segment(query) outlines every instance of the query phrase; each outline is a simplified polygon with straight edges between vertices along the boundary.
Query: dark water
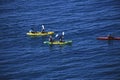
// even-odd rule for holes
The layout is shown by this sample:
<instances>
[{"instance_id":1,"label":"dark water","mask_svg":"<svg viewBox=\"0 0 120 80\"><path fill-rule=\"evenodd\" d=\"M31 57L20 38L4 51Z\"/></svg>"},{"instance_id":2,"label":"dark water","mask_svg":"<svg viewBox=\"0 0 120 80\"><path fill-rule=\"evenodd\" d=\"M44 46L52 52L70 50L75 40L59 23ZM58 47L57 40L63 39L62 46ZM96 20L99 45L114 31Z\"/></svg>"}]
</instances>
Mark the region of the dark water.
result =
<instances>
[{"instance_id":1,"label":"dark water","mask_svg":"<svg viewBox=\"0 0 120 80\"><path fill-rule=\"evenodd\" d=\"M110 33L115 36L120 36L120 0L0 0L0 80L57 80L120 80L120 41L102 41L96 40L96 37L101 36L105 36ZM73 41L72 45L58 46L50 46L43 44L43 41L48 40L48 36L44 37L32 37L26 36L26 32L33 26L36 30L40 30L43 23L47 31L55 31L55 33L61 33L63 30L65 33L65 39Z\"/></svg>"}]
</instances>

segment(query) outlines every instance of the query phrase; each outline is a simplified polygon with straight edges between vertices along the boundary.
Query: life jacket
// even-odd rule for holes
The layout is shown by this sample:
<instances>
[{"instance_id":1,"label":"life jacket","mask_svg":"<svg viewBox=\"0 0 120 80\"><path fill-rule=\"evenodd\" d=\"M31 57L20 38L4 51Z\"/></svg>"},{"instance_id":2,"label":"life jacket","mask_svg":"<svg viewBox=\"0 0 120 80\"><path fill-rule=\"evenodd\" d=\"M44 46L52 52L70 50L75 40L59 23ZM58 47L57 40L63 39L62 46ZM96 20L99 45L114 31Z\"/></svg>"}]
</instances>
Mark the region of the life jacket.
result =
<instances>
[{"instance_id":1,"label":"life jacket","mask_svg":"<svg viewBox=\"0 0 120 80\"><path fill-rule=\"evenodd\" d=\"M60 42L64 42L63 41L64 36L62 34L59 38Z\"/></svg>"},{"instance_id":2,"label":"life jacket","mask_svg":"<svg viewBox=\"0 0 120 80\"><path fill-rule=\"evenodd\" d=\"M52 36L50 39L49 37L49 42L53 42Z\"/></svg>"}]
</instances>

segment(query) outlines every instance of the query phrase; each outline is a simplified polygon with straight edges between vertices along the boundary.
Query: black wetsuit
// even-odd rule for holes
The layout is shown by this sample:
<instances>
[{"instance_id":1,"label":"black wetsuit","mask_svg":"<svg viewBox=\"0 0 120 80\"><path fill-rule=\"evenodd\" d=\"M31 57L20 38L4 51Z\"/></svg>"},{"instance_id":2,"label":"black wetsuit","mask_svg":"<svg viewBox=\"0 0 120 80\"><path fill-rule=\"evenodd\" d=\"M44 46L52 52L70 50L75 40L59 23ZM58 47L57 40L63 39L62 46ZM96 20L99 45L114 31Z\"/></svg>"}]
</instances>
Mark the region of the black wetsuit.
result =
<instances>
[{"instance_id":1,"label":"black wetsuit","mask_svg":"<svg viewBox=\"0 0 120 80\"><path fill-rule=\"evenodd\" d=\"M108 39L113 39L115 37L109 36L108 35Z\"/></svg>"},{"instance_id":2,"label":"black wetsuit","mask_svg":"<svg viewBox=\"0 0 120 80\"><path fill-rule=\"evenodd\" d=\"M62 42L63 42L63 40L64 36L62 34L59 38L59 41Z\"/></svg>"},{"instance_id":3,"label":"black wetsuit","mask_svg":"<svg viewBox=\"0 0 120 80\"><path fill-rule=\"evenodd\" d=\"M52 36L50 39L49 37L49 42L53 42Z\"/></svg>"}]
</instances>

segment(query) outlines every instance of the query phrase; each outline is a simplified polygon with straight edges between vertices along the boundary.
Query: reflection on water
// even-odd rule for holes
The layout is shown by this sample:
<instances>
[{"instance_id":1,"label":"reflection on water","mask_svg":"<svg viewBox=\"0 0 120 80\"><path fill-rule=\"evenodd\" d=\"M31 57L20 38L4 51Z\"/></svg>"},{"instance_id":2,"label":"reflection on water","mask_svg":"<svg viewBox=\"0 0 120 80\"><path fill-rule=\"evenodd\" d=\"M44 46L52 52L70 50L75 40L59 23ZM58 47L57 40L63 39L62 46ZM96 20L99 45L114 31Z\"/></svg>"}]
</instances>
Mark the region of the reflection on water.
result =
<instances>
[{"instance_id":1,"label":"reflection on water","mask_svg":"<svg viewBox=\"0 0 120 80\"><path fill-rule=\"evenodd\" d=\"M107 42L109 46L112 46L114 42L114 40L108 40Z\"/></svg>"}]
</instances>

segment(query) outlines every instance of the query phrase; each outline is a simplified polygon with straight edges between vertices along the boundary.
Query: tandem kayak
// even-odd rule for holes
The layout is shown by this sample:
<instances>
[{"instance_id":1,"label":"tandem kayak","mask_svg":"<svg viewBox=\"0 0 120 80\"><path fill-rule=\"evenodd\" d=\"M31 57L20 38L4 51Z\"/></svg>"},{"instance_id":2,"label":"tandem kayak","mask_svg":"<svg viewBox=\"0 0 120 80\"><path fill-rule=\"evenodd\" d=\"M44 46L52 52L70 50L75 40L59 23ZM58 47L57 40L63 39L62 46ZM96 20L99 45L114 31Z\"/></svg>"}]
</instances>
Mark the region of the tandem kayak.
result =
<instances>
[{"instance_id":1,"label":"tandem kayak","mask_svg":"<svg viewBox=\"0 0 120 80\"><path fill-rule=\"evenodd\" d=\"M43 32L45 33L39 32L29 32L25 34L28 34L26 35L33 36L42 36L51 35L55 33L53 32Z\"/></svg>"},{"instance_id":2,"label":"tandem kayak","mask_svg":"<svg viewBox=\"0 0 120 80\"><path fill-rule=\"evenodd\" d=\"M101 40L120 40L120 37L111 37L113 38L105 37L99 37L96 39Z\"/></svg>"},{"instance_id":3,"label":"tandem kayak","mask_svg":"<svg viewBox=\"0 0 120 80\"><path fill-rule=\"evenodd\" d=\"M71 44L73 42L71 41L66 41L62 42L58 41L51 42L47 41L44 41L44 45L45 44L53 45L51 44L56 45L62 45Z\"/></svg>"}]
</instances>

